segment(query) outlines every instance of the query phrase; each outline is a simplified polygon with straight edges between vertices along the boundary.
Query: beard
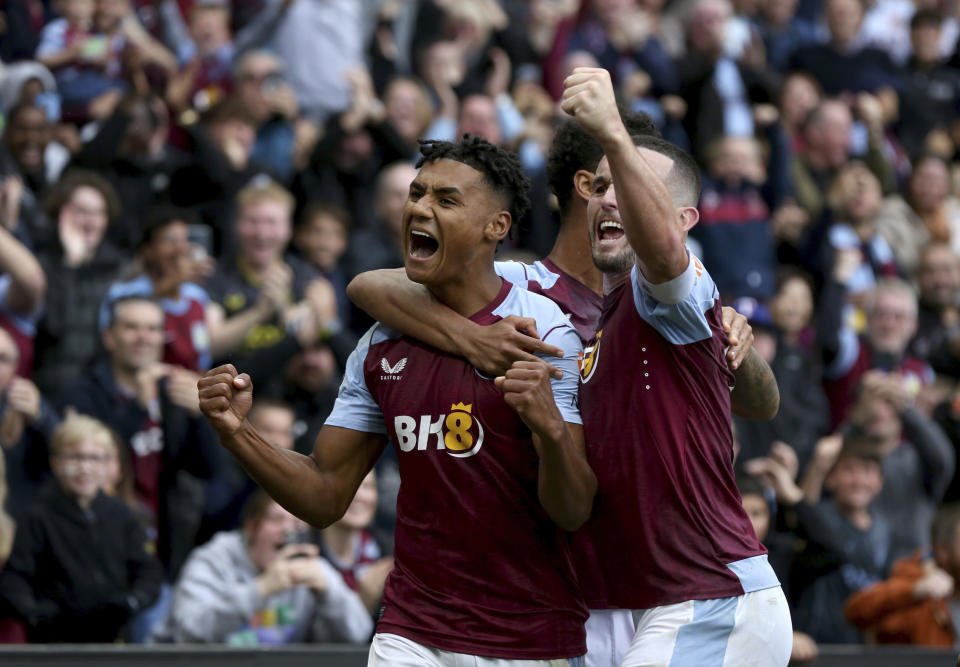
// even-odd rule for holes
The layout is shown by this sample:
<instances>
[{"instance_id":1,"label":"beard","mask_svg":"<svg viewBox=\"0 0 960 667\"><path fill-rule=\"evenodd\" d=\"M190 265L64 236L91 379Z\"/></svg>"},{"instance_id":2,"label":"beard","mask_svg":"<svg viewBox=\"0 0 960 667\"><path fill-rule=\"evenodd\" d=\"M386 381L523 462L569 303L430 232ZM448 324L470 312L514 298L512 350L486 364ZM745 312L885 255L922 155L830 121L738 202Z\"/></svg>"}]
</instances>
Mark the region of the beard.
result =
<instances>
[{"instance_id":1,"label":"beard","mask_svg":"<svg viewBox=\"0 0 960 667\"><path fill-rule=\"evenodd\" d=\"M636 255L629 246L616 254L599 254L595 247L592 251L592 258L595 265L603 274L612 275L617 275L622 274L630 270L634 264Z\"/></svg>"}]
</instances>

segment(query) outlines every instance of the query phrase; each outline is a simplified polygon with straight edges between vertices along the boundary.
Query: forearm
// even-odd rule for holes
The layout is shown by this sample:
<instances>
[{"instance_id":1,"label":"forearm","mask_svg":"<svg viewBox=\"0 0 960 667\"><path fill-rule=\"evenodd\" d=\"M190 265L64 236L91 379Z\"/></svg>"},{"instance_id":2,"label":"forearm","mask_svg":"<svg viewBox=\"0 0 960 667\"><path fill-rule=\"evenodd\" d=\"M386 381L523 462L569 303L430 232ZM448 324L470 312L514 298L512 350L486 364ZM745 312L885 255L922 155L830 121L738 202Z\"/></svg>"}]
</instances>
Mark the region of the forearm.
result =
<instances>
[{"instance_id":1,"label":"forearm","mask_svg":"<svg viewBox=\"0 0 960 667\"><path fill-rule=\"evenodd\" d=\"M270 308L263 304L257 303L253 307L228 318L213 318L209 323L211 342L211 356L215 359L221 358L233 352L242 346L244 339L251 328L269 318L272 313Z\"/></svg>"},{"instance_id":2,"label":"forearm","mask_svg":"<svg viewBox=\"0 0 960 667\"><path fill-rule=\"evenodd\" d=\"M775 417L779 409L780 396L776 380L772 370L755 349L751 349L743 363L734 371L736 385L731 394L731 405L733 412L739 416L749 419L769 421Z\"/></svg>"},{"instance_id":3,"label":"forearm","mask_svg":"<svg viewBox=\"0 0 960 667\"><path fill-rule=\"evenodd\" d=\"M589 518L597 486L597 480L587 461L584 449L570 433L571 427L580 431L581 427L560 422L553 430L533 433L533 444L540 458L538 473L538 497L546 512L557 525L568 531L575 531Z\"/></svg>"},{"instance_id":4,"label":"forearm","mask_svg":"<svg viewBox=\"0 0 960 667\"><path fill-rule=\"evenodd\" d=\"M620 132L601 143L609 163L622 224L629 243L636 253L645 277L652 283L657 284L671 280L682 273L687 266L688 258L681 228L676 219L677 213L673 200L665 185L640 153L622 125Z\"/></svg>"},{"instance_id":5,"label":"forearm","mask_svg":"<svg viewBox=\"0 0 960 667\"><path fill-rule=\"evenodd\" d=\"M953 478L955 463L955 453L950 441L939 426L911 407L901 415L905 439L913 445L919 456L922 467L924 483L931 497L939 501Z\"/></svg>"},{"instance_id":6,"label":"forearm","mask_svg":"<svg viewBox=\"0 0 960 667\"><path fill-rule=\"evenodd\" d=\"M36 61L43 65L49 69L54 70L63 67L72 63L77 59L78 54L76 49L68 47L62 50L36 57Z\"/></svg>"},{"instance_id":7,"label":"forearm","mask_svg":"<svg viewBox=\"0 0 960 667\"><path fill-rule=\"evenodd\" d=\"M6 305L14 312L23 315L29 315L35 312L43 301L46 289L46 279L44 271L35 256L6 229L0 226L0 272L8 273L12 279L6 297Z\"/></svg>"},{"instance_id":8,"label":"forearm","mask_svg":"<svg viewBox=\"0 0 960 667\"><path fill-rule=\"evenodd\" d=\"M220 436L220 442L233 455L254 481L281 505L294 515L314 526L325 527L340 519L353 495L338 476L321 470L314 458L278 447L266 441L248 422L245 427L231 437Z\"/></svg>"},{"instance_id":9,"label":"forearm","mask_svg":"<svg viewBox=\"0 0 960 667\"><path fill-rule=\"evenodd\" d=\"M359 307L375 319L388 327L450 354L463 356L460 344L465 329L478 326L435 299L425 287L409 280L402 269L387 269L362 273L354 278L347 287L347 296Z\"/></svg>"}]
</instances>

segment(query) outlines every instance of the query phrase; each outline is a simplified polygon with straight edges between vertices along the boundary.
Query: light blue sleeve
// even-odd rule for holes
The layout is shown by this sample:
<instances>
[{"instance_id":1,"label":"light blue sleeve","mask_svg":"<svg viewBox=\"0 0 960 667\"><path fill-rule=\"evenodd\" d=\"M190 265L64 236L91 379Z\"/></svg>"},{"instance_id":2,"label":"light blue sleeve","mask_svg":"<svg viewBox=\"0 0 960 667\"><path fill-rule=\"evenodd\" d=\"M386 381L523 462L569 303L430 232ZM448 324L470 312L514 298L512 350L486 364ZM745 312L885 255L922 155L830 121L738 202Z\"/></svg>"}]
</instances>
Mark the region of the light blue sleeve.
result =
<instances>
[{"instance_id":1,"label":"light blue sleeve","mask_svg":"<svg viewBox=\"0 0 960 667\"><path fill-rule=\"evenodd\" d=\"M578 361L582 346L581 340L575 329L568 324L556 327L544 336L544 341L557 346L564 350L564 358L541 356L545 361L562 370L563 376L559 379L551 378L551 384L555 402L565 422L578 424L582 424L578 398L579 382L579 365Z\"/></svg>"},{"instance_id":2,"label":"light blue sleeve","mask_svg":"<svg viewBox=\"0 0 960 667\"><path fill-rule=\"evenodd\" d=\"M388 434L382 412L369 390L364 377L363 367L374 331L378 325L374 325L361 339L348 359L345 372L334 407L324 424L369 433Z\"/></svg>"},{"instance_id":3,"label":"light blue sleeve","mask_svg":"<svg viewBox=\"0 0 960 667\"><path fill-rule=\"evenodd\" d=\"M635 265L631 272L631 281L635 306L639 315L670 342L679 346L708 339L713 335L706 314L714 305L719 296L717 288L701 262L691 254L687 269L680 275L668 282L654 285L648 282Z\"/></svg>"},{"instance_id":4,"label":"light blue sleeve","mask_svg":"<svg viewBox=\"0 0 960 667\"><path fill-rule=\"evenodd\" d=\"M520 262L511 260L512 261L498 261L494 263L495 272L503 279L519 287L526 289L529 278L526 265Z\"/></svg>"}]
</instances>

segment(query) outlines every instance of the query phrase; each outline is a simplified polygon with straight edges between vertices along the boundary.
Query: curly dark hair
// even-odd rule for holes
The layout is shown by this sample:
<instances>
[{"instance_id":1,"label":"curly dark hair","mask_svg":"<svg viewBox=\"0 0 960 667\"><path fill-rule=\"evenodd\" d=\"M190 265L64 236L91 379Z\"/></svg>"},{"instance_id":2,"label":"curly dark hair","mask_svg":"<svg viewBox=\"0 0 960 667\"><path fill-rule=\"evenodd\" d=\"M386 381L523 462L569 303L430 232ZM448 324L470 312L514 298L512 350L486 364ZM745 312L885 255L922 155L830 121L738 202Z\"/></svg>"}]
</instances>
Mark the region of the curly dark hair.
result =
<instances>
[{"instance_id":1,"label":"curly dark hair","mask_svg":"<svg viewBox=\"0 0 960 667\"><path fill-rule=\"evenodd\" d=\"M549 154L546 168L548 181L551 191L556 195L562 219L567 213L574 193L573 178L577 171L582 169L594 172L603 155L603 150L597 141L573 118L566 120L556 131ZM621 108L620 113L625 126L631 135L649 135L659 137L660 133L649 116L640 112L632 112Z\"/></svg>"},{"instance_id":2,"label":"curly dark hair","mask_svg":"<svg viewBox=\"0 0 960 667\"><path fill-rule=\"evenodd\" d=\"M426 163L446 159L460 162L482 173L484 182L490 185L494 191L503 197L515 225L522 225L530 208L529 191L530 183L516 155L489 142L482 138L465 134L459 142L453 142L434 140L419 140L421 156L416 165L418 169Z\"/></svg>"}]
</instances>

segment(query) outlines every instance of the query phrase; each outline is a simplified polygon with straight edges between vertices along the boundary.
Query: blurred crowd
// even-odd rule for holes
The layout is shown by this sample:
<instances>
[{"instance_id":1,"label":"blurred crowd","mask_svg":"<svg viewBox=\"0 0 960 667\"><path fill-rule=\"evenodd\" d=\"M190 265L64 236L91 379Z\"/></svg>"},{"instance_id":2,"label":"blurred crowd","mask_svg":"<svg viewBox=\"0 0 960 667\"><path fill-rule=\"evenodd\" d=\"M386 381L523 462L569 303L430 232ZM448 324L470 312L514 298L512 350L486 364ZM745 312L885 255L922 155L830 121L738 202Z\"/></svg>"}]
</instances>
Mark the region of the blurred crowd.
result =
<instances>
[{"instance_id":1,"label":"blurred crowd","mask_svg":"<svg viewBox=\"0 0 960 667\"><path fill-rule=\"evenodd\" d=\"M782 397L780 414L771 422L734 421L741 493L793 605L796 660L815 656L816 644L870 641L953 645L960 629L960 479L954 476L960 433L960 6L959 0L5 0L0 7L0 465L0 636L5 641L147 641L259 643L368 640L389 569L398 475L390 450L365 482L342 522L318 533L273 504L222 449L198 410L198 374L224 361L250 373L258 392L251 419L275 444L307 453L333 402L346 357L371 321L346 299L346 283L359 272L403 265L400 220L420 139L476 135L516 151L532 182L532 211L501 248L501 256L531 261L550 252L558 214L547 167L563 78L577 65L608 68L624 108L649 114L664 137L694 153L705 174L699 221L689 245L711 271L725 302L750 317L759 350L775 370Z\"/></svg>"}]
</instances>

